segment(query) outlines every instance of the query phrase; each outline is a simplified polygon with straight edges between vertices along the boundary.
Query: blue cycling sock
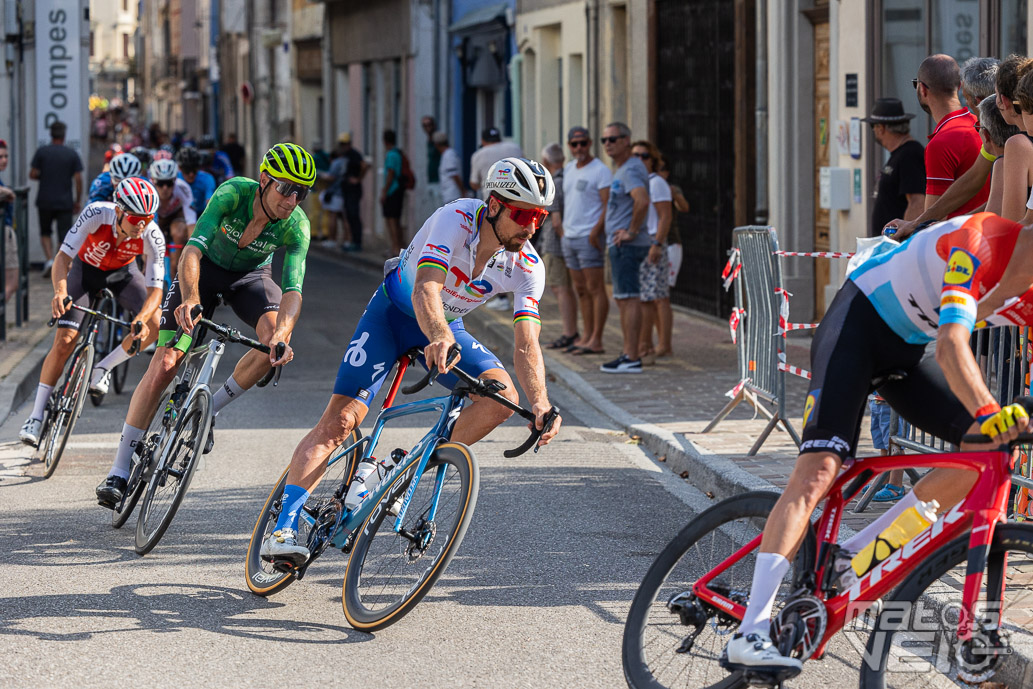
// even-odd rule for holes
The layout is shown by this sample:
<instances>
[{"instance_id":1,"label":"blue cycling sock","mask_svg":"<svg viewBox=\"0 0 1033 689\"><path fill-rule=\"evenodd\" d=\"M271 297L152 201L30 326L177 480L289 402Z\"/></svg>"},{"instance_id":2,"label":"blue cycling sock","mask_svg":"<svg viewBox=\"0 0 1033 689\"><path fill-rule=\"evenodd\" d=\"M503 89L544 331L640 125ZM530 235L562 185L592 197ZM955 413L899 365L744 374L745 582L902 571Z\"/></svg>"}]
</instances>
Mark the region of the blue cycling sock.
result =
<instances>
[{"instance_id":1,"label":"blue cycling sock","mask_svg":"<svg viewBox=\"0 0 1033 689\"><path fill-rule=\"evenodd\" d=\"M297 485L289 484L285 486L282 499L282 507L276 527L276 530L287 528L297 531L298 515L310 494L307 490Z\"/></svg>"}]
</instances>

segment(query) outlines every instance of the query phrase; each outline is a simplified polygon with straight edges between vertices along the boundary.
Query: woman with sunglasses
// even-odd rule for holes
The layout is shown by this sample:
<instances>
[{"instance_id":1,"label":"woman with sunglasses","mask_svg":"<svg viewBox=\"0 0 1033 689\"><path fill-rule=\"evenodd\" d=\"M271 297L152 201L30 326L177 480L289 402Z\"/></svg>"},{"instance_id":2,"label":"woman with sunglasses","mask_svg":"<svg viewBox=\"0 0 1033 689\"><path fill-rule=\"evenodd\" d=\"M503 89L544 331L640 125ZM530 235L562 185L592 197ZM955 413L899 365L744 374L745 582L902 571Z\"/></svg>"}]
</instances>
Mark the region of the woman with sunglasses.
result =
<instances>
[{"instance_id":1,"label":"woman with sunglasses","mask_svg":"<svg viewBox=\"0 0 1033 689\"><path fill-rule=\"evenodd\" d=\"M399 356L413 347L422 348L426 365L446 374L448 350L457 343L462 347L459 367L471 375L503 382L505 396L515 402L519 395L501 361L464 329L463 316L498 294L513 293L516 376L532 405L538 429L551 406L546 392L544 364L539 342L541 324L537 307L545 286L545 266L530 242L555 197L554 179L539 162L507 156L490 167L482 186L488 200L458 199L441 207L429 218L400 258L390 260L383 284L377 288L355 330L340 365L331 399L315 428L307 434L293 453L276 529L262 545L261 556L268 561L289 560L297 566L307 561L309 550L297 541L298 511L323 476L330 453L362 422L372 401ZM453 440L471 445L485 436L513 413L490 400L476 397L462 411L454 426ZM539 442L542 446L554 437L560 426L559 418ZM450 388L459 381L451 374L440 376L437 381Z\"/></svg>"},{"instance_id":2,"label":"woman with sunglasses","mask_svg":"<svg viewBox=\"0 0 1033 689\"><path fill-rule=\"evenodd\" d=\"M55 259L51 274L54 291L51 314L58 319L54 343L44 362L32 412L22 427L19 436L25 444L36 446L47 401L75 345L84 314L64 302L67 296L82 307L88 305L90 297L105 288L111 289L120 304L136 316L142 327L139 337L142 349L157 339L159 308L163 286L165 243L161 232L153 221L158 205L158 194L151 184L137 177L121 181L114 194L114 202L100 201L86 206L66 236ZM110 370L130 358L131 337L127 337L121 347L117 347L95 366L90 391L102 394L107 393ZM145 273L141 273L134 260L140 255L144 256Z\"/></svg>"},{"instance_id":3,"label":"woman with sunglasses","mask_svg":"<svg viewBox=\"0 0 1033 689\"><path fill-rule=\"evenodd\" d=\"M178 164L169 158L154 161L149 169L149 177L157 190L161 201L157 214L157 222L165 236L168 249L167 278L170 283L175 279L178 269L179 254L192 232L197 221L197 215L193 208L193 195L190 185L180 177Z\"/></svg>"},{"instance_id":4,"label":"woman with sunglasses","mask_svg":"<svg viewBox=\"0 0 1033 689\"><path fill-rule=\"evenodd\" d=\"M271 348L269 356L250 349L238 362L232 374L213 394L213 408L216 414L260 380L271 368L292 360L293 352L288 344L281 358L276 358L274 344L288 343L300 313L302 285L310 236L309 220L300 205L317 179L313 156L294 143L277 143L264 155L258 181L240 176L229 179L218 187L181 254L178 273L163 302L156 353L131 399L118 450L107 480L108 490L98 493L99 504L110 508L119 502L124 492L134 446L150 423L160 394L174 377L199 317L191 314L195 306L202 306L202 315L211 319L220 297L247 325L255 329L258 340ZM272 254L282 247L286 248L280 285L272 279ZM214 437L210 434L204 453L211 452ZM175 342L176 329L182 327L185 334Z\"/></svg>"}]
</instances>

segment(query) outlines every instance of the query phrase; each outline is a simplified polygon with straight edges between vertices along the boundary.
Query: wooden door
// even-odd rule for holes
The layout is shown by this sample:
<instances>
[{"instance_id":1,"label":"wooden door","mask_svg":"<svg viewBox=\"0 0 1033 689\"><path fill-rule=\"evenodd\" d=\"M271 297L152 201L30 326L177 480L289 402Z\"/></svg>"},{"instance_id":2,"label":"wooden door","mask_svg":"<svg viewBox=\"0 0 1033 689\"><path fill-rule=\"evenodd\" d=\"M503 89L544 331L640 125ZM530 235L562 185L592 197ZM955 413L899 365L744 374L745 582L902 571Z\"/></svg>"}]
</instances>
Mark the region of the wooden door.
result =
<instances>
[{"instance_id":1,"label":"wooden door","mask_svg":"<svg viewBox=\"0 0 1033 689\"><path fill-rule=\"evenodd\" d=\"M818 193L820 168L829 164L828 150L831 124L829 119L830 109L829 64L830 30L828 15L828 0L815 0L815 11L812 16L814 33L814 131L814 251L830 251L830 211L820 207ZM830 259L816 258L815 263L815 321L825 314L825 288L830 282Z\"/></svg>"}]
</instances>

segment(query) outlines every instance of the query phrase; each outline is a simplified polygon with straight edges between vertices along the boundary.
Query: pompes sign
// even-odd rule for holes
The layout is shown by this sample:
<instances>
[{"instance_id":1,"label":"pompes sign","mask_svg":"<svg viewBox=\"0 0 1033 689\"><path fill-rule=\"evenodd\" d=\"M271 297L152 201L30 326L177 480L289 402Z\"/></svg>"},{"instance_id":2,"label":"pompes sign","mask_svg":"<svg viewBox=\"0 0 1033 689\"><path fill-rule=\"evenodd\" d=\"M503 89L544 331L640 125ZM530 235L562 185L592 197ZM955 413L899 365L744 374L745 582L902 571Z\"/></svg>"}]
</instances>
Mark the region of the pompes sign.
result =
<instances>
[{"instance_id":1,"label":"pompes sign","mask_svg":"<svg viewBox=\"0 0 1033 689\"><path fill-rule=\"evenodd\" d=\"M83 155L82 120L85 101L83 96L81 72L83 56L83 48L80 34L82 9L80 0L35 0L36 35L37 145L50 144L49 127L58 120L68 125L66 144Z\"/></svg>"}]
</instances>

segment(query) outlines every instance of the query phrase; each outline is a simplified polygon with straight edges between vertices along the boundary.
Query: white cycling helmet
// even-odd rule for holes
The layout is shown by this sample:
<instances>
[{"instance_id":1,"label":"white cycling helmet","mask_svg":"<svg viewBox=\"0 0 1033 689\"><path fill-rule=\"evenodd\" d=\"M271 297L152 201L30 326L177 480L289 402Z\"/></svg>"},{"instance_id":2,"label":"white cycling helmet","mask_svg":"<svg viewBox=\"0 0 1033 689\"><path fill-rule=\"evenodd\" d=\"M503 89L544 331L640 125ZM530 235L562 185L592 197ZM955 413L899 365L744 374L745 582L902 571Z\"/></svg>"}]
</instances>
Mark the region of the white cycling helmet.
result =
<instances>
[{"instance_id":1,"label":"white cycling helmet","mask_svg":"<svg viewBox=\"0 0 1033 689\"><path fill-rule=\"evenodd\" d=\"M174 160L168 159L162 159L160 160L155 160L151 165L149 169L149 175L152 181L175 180L178 173L178 166Z\"/></svg>"},{"instance_id":2,"label":"white cycling helmet","mask_svg":"<svg viewBox=\"0 0 1033 689\"><path fill-rule=\"evenodd\" d=\"M122 180L140 175L142 169L142 165L139 159L135 156L129 153L123 153L116 156L110 161L109 168L110 175L113 179Z\"/></svg>"},{"instance_id":3,"label":"white cycling helmet","mask_svg":"<svg viewBox=\"0 0 1033 689\"><path fill-rule=\"evenodd\" d=\"M538 162L526 158L508 157L497 161L489 170L485 178L484 185L485 190L507 200L524 202L543 208L552 205L555 195L555 186L551 174Z\"/></svg>"},{"instance_id":4,"label":"white cycling helmet","mask_svg":"<svg viewBox=\"0 0 1033 689\"><path fill-rule=\"evenodd\" d=\"M157 191L153 185L146 180L135 177L129 177L120 182L114 192L114 202L125 211L134 215L152 215L157 212L160 201Z\"/></svg>"}]
</instances>

